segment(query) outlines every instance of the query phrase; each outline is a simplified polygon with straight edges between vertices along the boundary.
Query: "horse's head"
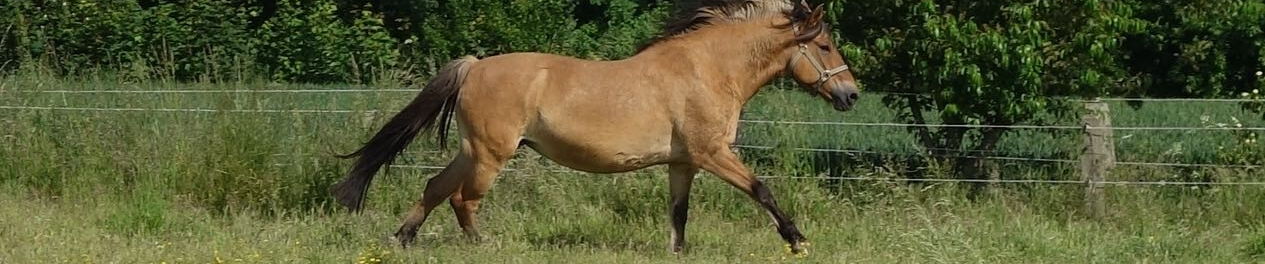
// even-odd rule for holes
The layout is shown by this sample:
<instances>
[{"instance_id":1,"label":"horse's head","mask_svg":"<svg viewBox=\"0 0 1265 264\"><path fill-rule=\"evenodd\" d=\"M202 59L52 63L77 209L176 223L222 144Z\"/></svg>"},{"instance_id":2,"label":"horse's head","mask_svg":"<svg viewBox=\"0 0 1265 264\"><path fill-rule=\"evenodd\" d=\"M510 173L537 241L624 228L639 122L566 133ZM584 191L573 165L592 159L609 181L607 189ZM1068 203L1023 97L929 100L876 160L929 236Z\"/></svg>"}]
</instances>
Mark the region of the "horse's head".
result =
<instances>
[{"instance_id":1,"label":"horse's head","mask_svg":"<svg viewBox=\"0 0 1265 264\"><path fill-rule=\"evenodd\" d=\"M823 9L820 4L812 10L805 1L795 6L791 14L792 18L791 25L795 35L794 44L790 48L792 53L785 70L793 78L803 87L817 94L832 104L837 111L846 111L852 109L859 98L859 89L856 84L854 77L842 55L834 43L828 26L822 21Z\"/></svg>"}]
</instances>

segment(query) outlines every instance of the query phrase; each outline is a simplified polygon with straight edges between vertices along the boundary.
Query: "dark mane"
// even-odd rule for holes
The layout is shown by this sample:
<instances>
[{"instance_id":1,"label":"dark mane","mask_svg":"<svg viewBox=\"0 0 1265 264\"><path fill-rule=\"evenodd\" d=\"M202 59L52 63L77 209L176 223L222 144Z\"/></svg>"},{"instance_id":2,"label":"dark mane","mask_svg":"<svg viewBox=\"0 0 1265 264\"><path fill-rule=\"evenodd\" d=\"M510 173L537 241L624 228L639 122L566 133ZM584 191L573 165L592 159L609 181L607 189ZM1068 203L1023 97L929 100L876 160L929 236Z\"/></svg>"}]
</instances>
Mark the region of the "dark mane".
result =
<instances>
[{"instance_id":1,"label":"dark mane","mask_svg":"<svg viewBox=\"0 0 1265 264\"><path fill-rule=\"evenodd\" d=\"M701 0L679 5L678 9L683 11L670 19L660 34L643 45L638 49L638 53L658 43L713 25L746 21L752 19L763 18L780 15L790 17L795 21L799 21L806 17L807 13L800 9L791 1L787 0Z\"/></svg>"}]
</instances>

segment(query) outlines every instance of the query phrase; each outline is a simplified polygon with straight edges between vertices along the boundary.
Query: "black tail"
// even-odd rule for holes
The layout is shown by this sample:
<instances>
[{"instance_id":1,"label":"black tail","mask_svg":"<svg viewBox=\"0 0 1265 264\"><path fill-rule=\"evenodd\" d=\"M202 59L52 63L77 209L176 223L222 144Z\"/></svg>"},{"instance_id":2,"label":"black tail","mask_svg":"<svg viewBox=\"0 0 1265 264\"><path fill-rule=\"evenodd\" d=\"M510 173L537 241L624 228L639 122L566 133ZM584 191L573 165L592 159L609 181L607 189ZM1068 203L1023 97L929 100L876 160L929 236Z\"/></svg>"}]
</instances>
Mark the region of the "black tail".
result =
<instances>
[{"instance_id":1,"label":"black tail","mask_svg":"<svg viewBox=\"0 0 1265 264\"><path fill-rule=\"evenodd\" d=\"M448 125L455 110L458 92L463 84L471 64L479 60L471 55L451 62L439 71L414 100L398 113L374 135L372 139L362 147L351 154L337 156L341 158L359 157L351 170L341 182L333 186L330 190L338 202L354 212L360 211L367 189L376 173L385 165L389 165L410 143L422 130L437 129L437 137L441 148L445 149Z\"/></svg>"}]
</instances>

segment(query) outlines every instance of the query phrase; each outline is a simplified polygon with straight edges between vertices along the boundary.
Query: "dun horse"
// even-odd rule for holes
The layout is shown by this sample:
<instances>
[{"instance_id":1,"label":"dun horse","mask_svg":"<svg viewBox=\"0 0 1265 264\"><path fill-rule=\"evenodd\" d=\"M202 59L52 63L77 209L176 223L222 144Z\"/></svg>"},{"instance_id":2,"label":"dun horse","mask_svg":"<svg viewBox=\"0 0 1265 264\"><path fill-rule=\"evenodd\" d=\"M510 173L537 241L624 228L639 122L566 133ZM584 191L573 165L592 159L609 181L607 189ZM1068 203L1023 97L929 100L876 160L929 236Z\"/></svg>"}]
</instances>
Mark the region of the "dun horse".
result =
<instances>
[{"instance_id":1,"label":"dun horse","mask_svg":"<svg viewBox=\"0 0 1265 264\"><path fill-rule=\"evenodd\" d=\"M691 15L666 27L664 34L633 56L617 61L593 61L541 53L511 53L480 59L468 56L448 63L403 110L394 116L366 145L343 158L359 157L345 179L330 190L341 204L359 212L371 180L383 165L389 164L422 130L438 129L437 136L443 143L450 118L455 115L460 133L460 152L440 173L429 180L422 195L393 236L408 247L419 227L437 206L448 199L465 234L478 238L475 213L506 162L520 145L526 145L556 163L584 172L618 173L667 164L669 172L671 234L669 250L679 252L684 248L689 194L694 176L700 169L712 173L751 197L771 216L781 237L798 253L805 238L778 206L768 188L761 183L730 148L736 137L740 111L760 88L784 73L840 111L850 110L858 99L859 88L822 20L822 8L781 0L750 0L742 1L716 1L692 10Z\"/></svg>"}]
</instances>

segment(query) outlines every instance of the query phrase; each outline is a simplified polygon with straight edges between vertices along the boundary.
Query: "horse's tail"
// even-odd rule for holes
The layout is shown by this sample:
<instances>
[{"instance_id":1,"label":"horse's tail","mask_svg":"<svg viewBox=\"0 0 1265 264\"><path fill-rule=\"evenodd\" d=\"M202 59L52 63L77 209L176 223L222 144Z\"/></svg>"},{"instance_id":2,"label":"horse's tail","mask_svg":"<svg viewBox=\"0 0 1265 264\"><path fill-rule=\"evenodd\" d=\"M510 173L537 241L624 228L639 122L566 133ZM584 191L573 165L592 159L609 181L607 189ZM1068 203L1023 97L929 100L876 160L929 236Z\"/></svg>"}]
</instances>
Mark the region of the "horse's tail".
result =
<instances>
[{"instance_id":1,"label":"horse's tail","mask_svg":"<svg viewBox=\"0 0 1265 264\"><path fill-rule=\"evenodd\" d=\"M437 74L412 101L386 124L363 146L351 154L337 156L341 158L359 157L355 162L353 167L342 181L332 187L330 191L339 203L347 207L353 212L358 212L361 208L367 189L376 173L385 165L389 165L410 143L422 130L437 129L437 137L441 149L446 147L448 125L456 108L458 93L466 79L470 66L479 60L471 55L451 62L442 68Z\"/></svg>"}]
</instances>

